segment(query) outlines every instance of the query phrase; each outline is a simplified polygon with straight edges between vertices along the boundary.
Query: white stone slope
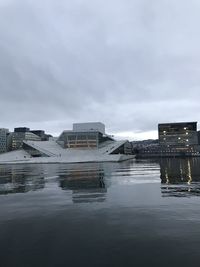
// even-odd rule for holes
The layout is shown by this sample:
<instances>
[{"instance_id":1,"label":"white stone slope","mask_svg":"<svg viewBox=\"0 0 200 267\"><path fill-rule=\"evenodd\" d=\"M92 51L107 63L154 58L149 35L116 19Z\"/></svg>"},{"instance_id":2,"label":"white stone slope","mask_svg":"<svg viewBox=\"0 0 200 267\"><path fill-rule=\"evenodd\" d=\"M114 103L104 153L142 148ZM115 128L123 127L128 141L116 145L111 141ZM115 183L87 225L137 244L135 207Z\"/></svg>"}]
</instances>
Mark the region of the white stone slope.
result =
<instances>
[{"instance_id":1,"label":"white stone slope","mask_svg":"<svg viewBox=\"0 0 200 267\"><path fill-rule=\"evenodd\" d=\"M23 141L28 145L36 149L46 155L45 157L31 157L26 151L22 150L14 151L6 153L0 155L0 164L8 164L13 163L11 164L26 163L72 163L93 162L116 162L126 160L134 157L133 155L113 154L109 154L122 144L127 141L120 141L110 142L98 149L64 149L54 141Z\"/></svg>"}]
</instances>

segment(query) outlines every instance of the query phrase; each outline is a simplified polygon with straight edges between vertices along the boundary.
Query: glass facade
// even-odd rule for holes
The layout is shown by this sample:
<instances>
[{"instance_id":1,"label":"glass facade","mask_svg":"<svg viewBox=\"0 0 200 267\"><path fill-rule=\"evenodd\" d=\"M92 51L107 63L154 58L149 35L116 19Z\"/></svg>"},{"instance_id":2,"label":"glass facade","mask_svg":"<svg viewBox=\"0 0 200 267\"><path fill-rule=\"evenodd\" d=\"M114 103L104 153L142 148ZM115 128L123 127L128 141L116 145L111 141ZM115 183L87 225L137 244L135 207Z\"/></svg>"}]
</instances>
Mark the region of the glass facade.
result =
<instances>
[{"instance_id":1,"label":"glass facade","mask_svg":"<svg viewBox=\"0 0 200 267\"><path fill-rule=\"evenodd\" d=\"M41 139L40 137L30 132L14 132L13 134L12 132L11 140L12 138L11 145L11 149L13 150L22 149L23 145L23 141L25 140L36 141L40 141Z\"/></svg>"},{"instance_id":2,"label":"glass facade","mask_svg":"<svg viewBox=\"0 0 200 267\"><path fill-rule=\"evenodd\" d=\"M97 132L78 132L68 131L64 131L60 136L58 140L58 143L63 143L64 148L97 148L99 143L99 133Z\"/></svg>"},{"instance_id":3,"label":"glass facade","mask_svg":"<svg viewBox=\"0 0 200 267\"><path fill-rule=\"evenodd\" d=\"M111 154L120 154L131 155L132 153L132 148L131 143L127 141L127 142L122 145L112 152Z\"/></svg>"},{"instance_id":4,"label":"glass facade","mask_svg":"<svg viewBox=\"0 0 200 267\"><path fill-rule=\"evenodd\" d=\"M97 131L91 131L85 132L87 131L82 132L70 131L64 131L59 137L57 142L65 148L98 148L100 144L106 141L113 141L113 139L112 138Z\"/></svg>"}]
</instances>

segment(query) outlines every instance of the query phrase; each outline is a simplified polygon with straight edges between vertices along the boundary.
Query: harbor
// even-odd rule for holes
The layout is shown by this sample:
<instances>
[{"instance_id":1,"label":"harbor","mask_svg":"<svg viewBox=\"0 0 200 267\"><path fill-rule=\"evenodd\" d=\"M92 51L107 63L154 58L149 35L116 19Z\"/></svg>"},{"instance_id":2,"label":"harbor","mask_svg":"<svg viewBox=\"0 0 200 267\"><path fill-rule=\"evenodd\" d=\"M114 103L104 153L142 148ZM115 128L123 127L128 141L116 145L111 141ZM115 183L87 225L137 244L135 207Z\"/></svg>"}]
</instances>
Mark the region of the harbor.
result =
<instances>
[{"instance_id":1,"label":"harbor","mask_svg":"<svg viewBox=\"0 0 200 267\"><path fill-rule=\"evenodd\" d=\"M1 262L3 267L26 266L32 267L39 266L66 266L66 262L70 267L85 266L92 266L96 267L103 266L112 266L119 267L124 266L124 258L127 262L125 266L148 266L148 265L169 267L175 262L177 266L194 266L199 258L199 208L200 186L200 165L199 158L182 159L164 159L160 161L144 160L132 160L116 163L51 164L40 164L0 165L0 172L0 240Z\"/></svg>"}]
</instances>

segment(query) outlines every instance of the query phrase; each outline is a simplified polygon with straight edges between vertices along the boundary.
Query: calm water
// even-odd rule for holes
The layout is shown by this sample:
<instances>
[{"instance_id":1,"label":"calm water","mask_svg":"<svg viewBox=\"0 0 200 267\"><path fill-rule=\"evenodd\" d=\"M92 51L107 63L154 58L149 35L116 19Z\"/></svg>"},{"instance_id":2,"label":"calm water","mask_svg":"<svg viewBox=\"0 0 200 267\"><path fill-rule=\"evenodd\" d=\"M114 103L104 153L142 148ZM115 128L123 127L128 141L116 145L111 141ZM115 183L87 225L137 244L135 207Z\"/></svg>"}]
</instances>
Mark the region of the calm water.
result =
<instances>
[{"instance_id":1,"label":"calm water","mask_svg":"<svg viewBox=\"0 0 200 267\"><path fill-rule=\"evenodd\" d=\"M200 159L172 159L159 162L144 161L131 161L120 163L58 165L34 165L0 166L0 267L36 267L67 266L71 267L78 266L137 266L176 266L199 266L200 256Z\"/></svg>"}]
</instances>

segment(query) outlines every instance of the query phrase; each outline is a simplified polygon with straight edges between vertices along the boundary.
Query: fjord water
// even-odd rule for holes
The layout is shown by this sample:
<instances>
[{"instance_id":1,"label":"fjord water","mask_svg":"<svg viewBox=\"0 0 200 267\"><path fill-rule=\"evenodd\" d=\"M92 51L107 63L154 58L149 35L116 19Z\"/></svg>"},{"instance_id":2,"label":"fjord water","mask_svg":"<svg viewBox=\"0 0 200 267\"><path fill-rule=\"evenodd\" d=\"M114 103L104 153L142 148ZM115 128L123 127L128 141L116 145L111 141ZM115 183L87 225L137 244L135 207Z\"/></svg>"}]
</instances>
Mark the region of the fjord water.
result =
<instances>
[{"instance_id":1,"label":"fjord water","mask_svg":"<svg viewBox=\"0 0 200 267\"><path fill-rule=\"evenodd\" d=\"M170 266L199 266L200 256L200 159L194 158L192 159L164 159L160 161L135 160L118 163L79 164L11 165L0 166L0 267L67 266Z\"/></svg>"}]
</instances>

